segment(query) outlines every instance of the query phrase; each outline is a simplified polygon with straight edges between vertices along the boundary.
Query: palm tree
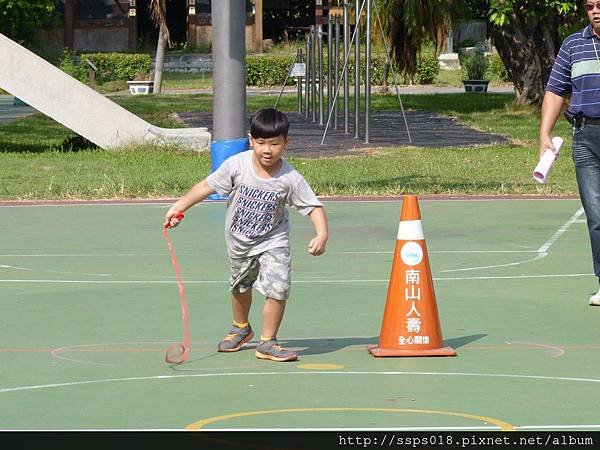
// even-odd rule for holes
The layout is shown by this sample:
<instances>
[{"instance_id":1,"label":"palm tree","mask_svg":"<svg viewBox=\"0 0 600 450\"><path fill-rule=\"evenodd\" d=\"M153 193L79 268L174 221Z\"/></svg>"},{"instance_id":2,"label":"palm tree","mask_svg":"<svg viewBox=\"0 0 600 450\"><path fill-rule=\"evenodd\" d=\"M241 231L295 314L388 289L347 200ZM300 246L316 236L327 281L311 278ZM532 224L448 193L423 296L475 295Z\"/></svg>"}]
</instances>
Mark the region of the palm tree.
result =
<instances>
[{"instance_id":1,"label":"palm tree","mask_svg":"<svg viewBox=\"0 0 600 450\"><path fill-rule=\"evenodd\" d=\"M153 91L155 93L160 93L161 91L165 51L166 45L171 46L171 40L166 21L166 0L149 0L149 6L150 14L155 26L159 29L159 33L156 54Z\"/></svg>"}]
</instances>

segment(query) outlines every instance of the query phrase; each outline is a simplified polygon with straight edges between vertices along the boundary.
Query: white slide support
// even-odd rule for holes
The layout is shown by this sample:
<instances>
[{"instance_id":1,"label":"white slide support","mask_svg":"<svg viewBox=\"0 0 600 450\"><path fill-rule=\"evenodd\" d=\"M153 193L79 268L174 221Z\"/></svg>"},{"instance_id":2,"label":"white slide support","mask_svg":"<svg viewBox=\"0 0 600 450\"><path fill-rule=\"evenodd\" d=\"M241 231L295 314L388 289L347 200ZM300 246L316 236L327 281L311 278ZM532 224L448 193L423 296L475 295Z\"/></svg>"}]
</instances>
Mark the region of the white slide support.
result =
<instances>
[{"instance_id":1,"label":"white slide support","mask_svg":"<svg viewBox=\"0 0 600 450\"><path fill-rule=\"evenodd\" d=\"M152 141L180 144L198 151L207 150L211 140L211 135L206 128L187 128L171 129L155 127L69 75L0 33L0 88L6 91L102 148L106 149L135 142Z\"/></svg>"}]
</instances>

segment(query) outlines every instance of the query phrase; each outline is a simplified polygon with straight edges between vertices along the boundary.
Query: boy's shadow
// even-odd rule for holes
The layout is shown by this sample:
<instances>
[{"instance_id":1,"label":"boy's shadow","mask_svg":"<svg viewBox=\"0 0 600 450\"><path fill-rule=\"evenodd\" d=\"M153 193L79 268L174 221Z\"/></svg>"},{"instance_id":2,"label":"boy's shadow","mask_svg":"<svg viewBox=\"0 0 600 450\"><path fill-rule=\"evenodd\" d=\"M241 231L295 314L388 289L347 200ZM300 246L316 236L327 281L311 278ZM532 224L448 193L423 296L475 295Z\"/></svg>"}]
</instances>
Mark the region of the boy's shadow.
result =
<instances>
[{"instance_id":1,"label":"boy's shadow","mask_svg":"<svg viewBox=\"0 0 600 450\"><path fill-rule=\"evenodd\" d=\"M333 338L317 338L299 339L281 340L280 343L290 348L302 348L296 352L301 356L305 356L332 353L347 347L356 346L366 347L368 345L378 344L379 336L369 338L357 338L353 337ZM444 345L449 346L455 349L465 346L473 342L481 339L487 336L486 334L475 334L466 336L448 339L444 340Z\"/></svg>"}]
</instances>

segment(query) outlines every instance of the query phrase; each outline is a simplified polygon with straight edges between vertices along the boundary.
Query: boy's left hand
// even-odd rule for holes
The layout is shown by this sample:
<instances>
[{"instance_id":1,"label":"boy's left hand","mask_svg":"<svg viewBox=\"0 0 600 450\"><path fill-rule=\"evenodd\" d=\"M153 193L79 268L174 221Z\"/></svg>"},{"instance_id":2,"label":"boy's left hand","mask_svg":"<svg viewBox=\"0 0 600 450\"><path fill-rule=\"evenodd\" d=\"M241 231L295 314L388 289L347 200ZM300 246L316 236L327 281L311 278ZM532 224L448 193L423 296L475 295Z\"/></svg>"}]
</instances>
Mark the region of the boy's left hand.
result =
<instances>
[{"instance_id":1,"label":"boy's left hand","mask_svg":"<svg viewBox=\"0 0 600 450\"><path fill-rule=\"evenodd\" d=\"M308 247L308 251L311 255L315 256L319 256L323 254L325 251L327 239L322 237L316 236L309 243Z\"/></svg>"}]
</instances>

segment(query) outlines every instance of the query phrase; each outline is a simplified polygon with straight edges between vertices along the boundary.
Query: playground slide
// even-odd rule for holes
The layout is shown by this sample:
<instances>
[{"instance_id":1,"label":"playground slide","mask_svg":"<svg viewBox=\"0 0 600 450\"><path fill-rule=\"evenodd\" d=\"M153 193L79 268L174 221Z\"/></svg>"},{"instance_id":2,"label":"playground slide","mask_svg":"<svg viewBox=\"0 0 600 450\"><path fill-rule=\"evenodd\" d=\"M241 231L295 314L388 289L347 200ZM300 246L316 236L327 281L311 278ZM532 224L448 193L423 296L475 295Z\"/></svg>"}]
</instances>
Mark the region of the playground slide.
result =
<instances>
[{"instance_id":1,"label":"playground slide","mask_svg":"<svg viewBox=\"0 0 600 450\"><path fill-rule=\"evenodd\" d=\"M206 128L192 128L168 129L153 126L72 77L0 33L0 87L11 94L102 148L109 148L137 141L155 141L181 144L197 150L207 150L211 140L211 135Z\"/></svg>"}]
</instances>

